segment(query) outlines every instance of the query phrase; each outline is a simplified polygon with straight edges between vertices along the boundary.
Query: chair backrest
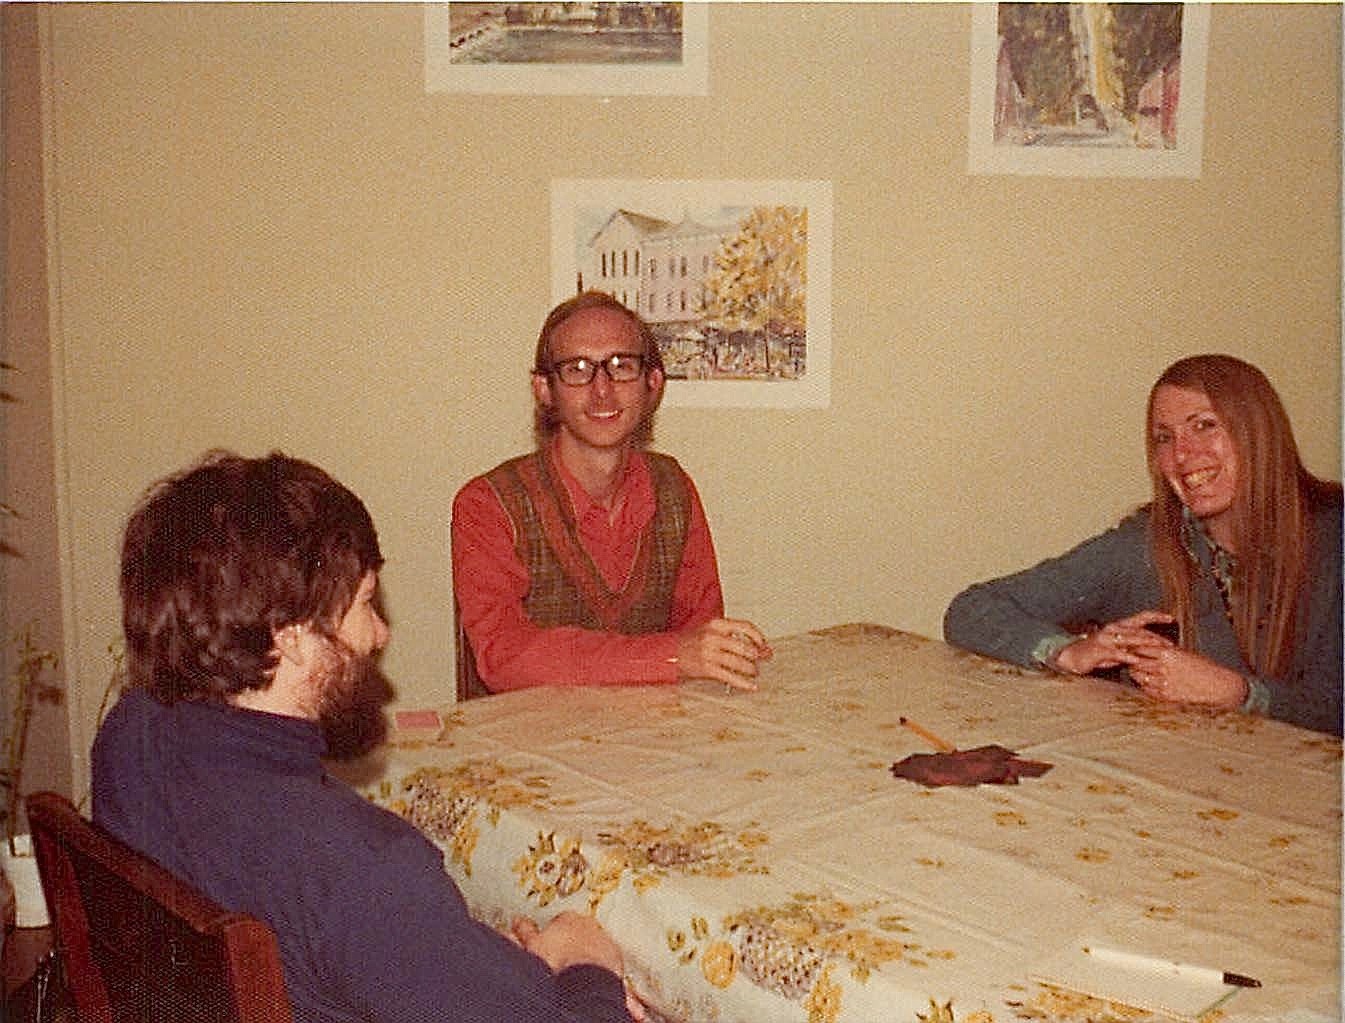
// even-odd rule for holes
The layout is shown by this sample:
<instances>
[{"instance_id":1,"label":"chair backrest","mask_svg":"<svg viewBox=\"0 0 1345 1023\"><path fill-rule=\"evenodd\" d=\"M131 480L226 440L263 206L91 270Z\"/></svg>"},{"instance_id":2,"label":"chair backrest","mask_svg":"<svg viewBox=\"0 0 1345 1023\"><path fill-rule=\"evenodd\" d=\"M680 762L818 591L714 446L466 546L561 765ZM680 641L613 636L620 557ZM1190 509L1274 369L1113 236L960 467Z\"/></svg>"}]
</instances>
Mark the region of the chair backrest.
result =
<instances>
[{"instance_id":1,"label":"chair backrest","mask_svg":"<svg viewBox=\"0 0 1345 1023\"><path fill-rule=\"evenodd\" d=\"M454 606L454 618L456 633L456 694L458 703L475 698L492 695L490 690L486 687L477 670L475 655L465 630L461 625L459 608L455 599Z\"/></svg>"},{"instance_id":2,"label":"chair backrest","mask_svg":"<svg viewBox=\"0 0 1345 1023\"><path fill-rule=\"evenodd\" d=\"M50 792L29 795L26 806L43 886L66 979L81 1023L165 1023L191 1020L203 1023L292 1023L275 935L265 923L243 914L226 911L191 886L80 815L68 798Z\"/></svg>"}]
</instances>

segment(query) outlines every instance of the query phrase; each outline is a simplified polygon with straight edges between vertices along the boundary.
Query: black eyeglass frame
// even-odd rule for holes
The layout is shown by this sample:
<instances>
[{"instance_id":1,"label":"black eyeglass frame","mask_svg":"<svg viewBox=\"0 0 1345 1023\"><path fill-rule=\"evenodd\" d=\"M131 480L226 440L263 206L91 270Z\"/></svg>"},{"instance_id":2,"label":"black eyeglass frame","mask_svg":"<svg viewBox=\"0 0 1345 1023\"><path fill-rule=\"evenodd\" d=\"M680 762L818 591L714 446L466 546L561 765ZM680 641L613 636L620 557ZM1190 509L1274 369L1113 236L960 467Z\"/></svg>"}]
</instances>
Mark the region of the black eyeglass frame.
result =
<instances>
[{"instance_id":1,"label":"black eyeglass frame","mask_svg":"<svg viewBox=\"0 0 1345 1023\"><path fill-rule=\"evenodd\" d=\"M600 369L612 384L633 382L645 374L648 359L644 354L635 352L617 352L600 361L583 356L553 362L549 367L534 371L557 379L564 385L574 387L584 387L592 383ZM567 380L564 375L568 367L573 367L578 370L582 366L587 366L589 371L583 380ZM619 377L615 375L613 364L634 364L635 372L629 377Z\"/></svg>"}]
</instances>

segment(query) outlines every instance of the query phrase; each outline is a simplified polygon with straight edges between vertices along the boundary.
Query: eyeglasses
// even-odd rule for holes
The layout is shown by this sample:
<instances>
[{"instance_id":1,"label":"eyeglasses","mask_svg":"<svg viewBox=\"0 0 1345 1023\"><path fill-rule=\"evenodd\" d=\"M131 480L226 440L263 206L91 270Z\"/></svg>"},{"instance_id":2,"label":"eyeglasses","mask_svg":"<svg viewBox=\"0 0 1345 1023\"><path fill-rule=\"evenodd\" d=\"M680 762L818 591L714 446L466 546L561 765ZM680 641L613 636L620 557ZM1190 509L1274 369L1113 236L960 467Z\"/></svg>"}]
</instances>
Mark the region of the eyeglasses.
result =
<instances>
[{"instance_id":1,"label":"eyeglasses","mask_svg":"<svg viewBox=\"0 0 1345 1023\"><path fill-rule=\"evenodd\" d=\"M564 384L575 387L586 386L594 380L600 368L612 383L632 382L640 377L644 369L645 357L635 353L615 353L602 360L595 360L585 357L572 358L555 362L547 372L554 375Z\"/></svg>"}]
</instances>

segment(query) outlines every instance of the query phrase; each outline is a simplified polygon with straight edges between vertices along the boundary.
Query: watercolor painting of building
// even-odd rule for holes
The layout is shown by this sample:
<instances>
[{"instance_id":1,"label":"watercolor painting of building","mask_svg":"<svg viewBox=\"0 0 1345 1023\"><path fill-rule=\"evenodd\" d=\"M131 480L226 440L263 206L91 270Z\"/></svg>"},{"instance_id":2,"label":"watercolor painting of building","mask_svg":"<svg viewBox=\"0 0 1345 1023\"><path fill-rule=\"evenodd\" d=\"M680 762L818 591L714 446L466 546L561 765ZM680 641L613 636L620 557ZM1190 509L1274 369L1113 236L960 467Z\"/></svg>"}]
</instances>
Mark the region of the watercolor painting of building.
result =
<instances>
[{"instance_id":1,"label":"watercolor painting of building","mask_svg":"<svg viewBox=\"0 0 1345 1023\"><path fill-rule=\"evenodd\" d=\"M575 290L605 290L639 313L657 334L669 379L796 380L807 374L807 209L791 206L722 207L713 220L701 221L687 213L675 222L622 207L605 212L591 206L580 220L586 223L603 214L601 226L587 238L579 238Z\"/></svg>"},{"instance_id":2,"label":"watercolor painting of building","mask_svg":"<svg viewBox=\"0 0 1345 1023\"><path fill-rule=\"evenodd\" d=\"M655 2L562 2L485 3L451 2L448 14L450 60L456 63L499 64L588 64L677 63L682 57L682 3Z\"/></svg>"},{"instance_id":3,"label":"watercolor painting of building","mask_svg":"<svg viewBox=\"0 0 1345 1023\"><path fill-rule=\"evenodd\" d=\"M659 344L668 379L663 405L690 407L824 408L830 404L831 332L832 184L823 180L557 179L551 182L551 291L553 303L589 289L610 293L647 321Z\"/></svg>"},{"instance_id":4,"label":"watercolor painting of building","mask_svg":"<svg viewBox=\"0 0 1345 1023\"><path fill-rule=\"evenodd\" d=\"M552 2L484 3L453 1L424 4L424 71L426 92L562 95L707 95L708 89L708 3L652 2Z\"/></svg>"}]
</instances>

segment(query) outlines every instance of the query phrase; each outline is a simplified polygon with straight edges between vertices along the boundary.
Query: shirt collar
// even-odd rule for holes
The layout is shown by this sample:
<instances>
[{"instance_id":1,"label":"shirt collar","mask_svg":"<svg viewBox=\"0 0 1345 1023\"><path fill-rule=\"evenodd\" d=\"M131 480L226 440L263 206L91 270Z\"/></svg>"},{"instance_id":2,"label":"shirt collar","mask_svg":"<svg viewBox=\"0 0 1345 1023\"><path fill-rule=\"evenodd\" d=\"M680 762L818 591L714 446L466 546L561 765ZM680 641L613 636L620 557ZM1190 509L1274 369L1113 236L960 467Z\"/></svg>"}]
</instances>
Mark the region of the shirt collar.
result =
<instances>
[{"instance_id":1,"label":"shirt collar","mask_svg":"<svg viewBox=\"0 0 1345 1023\"><path fill-rule=\"evenodd\" d=\"M320 758L327 753L325 738L318 723L309 720L236 707L226 703L210 701L178 701L169 710L177 714L179 735L192 737L203 748L212 748L228 759L241 757L271 764L273 768L301 773L321 769Z\"/></svg>"},{"instance_id":2,"label":"shirt collar","mask_svg":"<svg viewBox=\"0 0 1345 1023\"><path fill-rule=\"evenodd\" d=\"M595 511L605 516L608 510L592 498L564 464L559 454L557 443L554 439L550 442L548 457L557 477L564 487L574 511L576 520L581 520ZM643 455L639 450L631 450L628 455L622 477L613 500L628 499L642 480L648 478L649 471Z\"/></svg>"},{"instance_id":3,"label":"shirt collar","mask_svg":"<svg viewBox=\"0 0 1345 1023\"><path fill-rule=\"evenodd\" d=\"M1196 562L1213 571L1217 579L1224 580L1231 579L1236 565L1236 558L1232 553L1222 547L1210 536L1204 523L1183 506L1182 510L1184 543L1188 553Z\"/></svg>"}]
</instances>

